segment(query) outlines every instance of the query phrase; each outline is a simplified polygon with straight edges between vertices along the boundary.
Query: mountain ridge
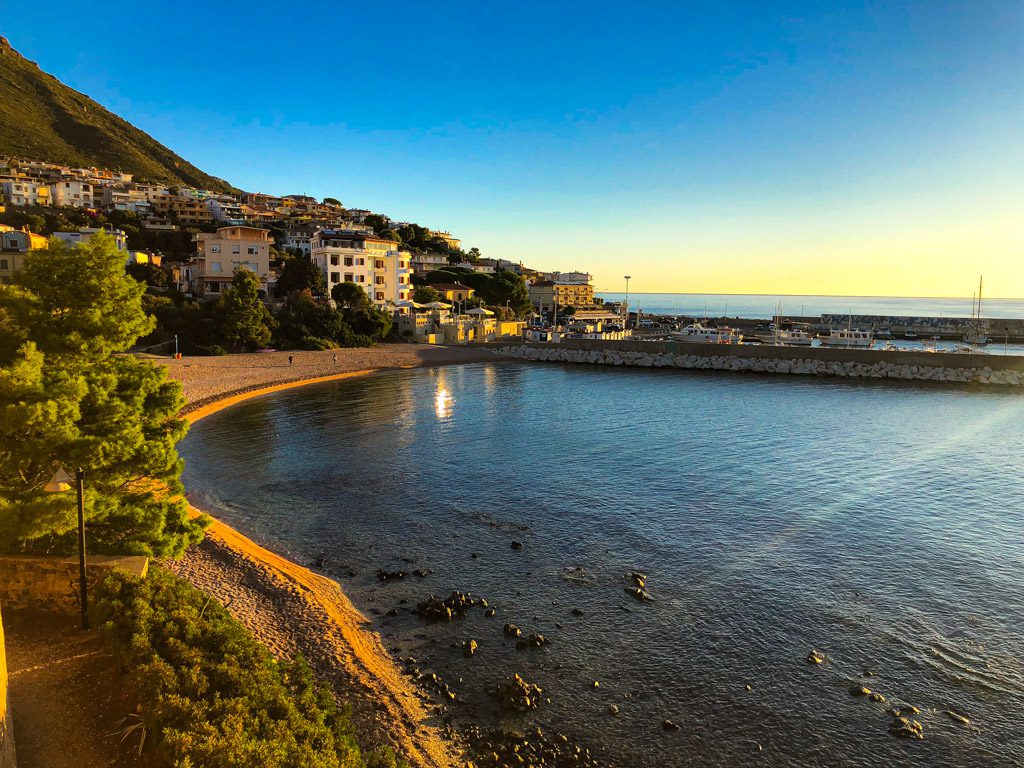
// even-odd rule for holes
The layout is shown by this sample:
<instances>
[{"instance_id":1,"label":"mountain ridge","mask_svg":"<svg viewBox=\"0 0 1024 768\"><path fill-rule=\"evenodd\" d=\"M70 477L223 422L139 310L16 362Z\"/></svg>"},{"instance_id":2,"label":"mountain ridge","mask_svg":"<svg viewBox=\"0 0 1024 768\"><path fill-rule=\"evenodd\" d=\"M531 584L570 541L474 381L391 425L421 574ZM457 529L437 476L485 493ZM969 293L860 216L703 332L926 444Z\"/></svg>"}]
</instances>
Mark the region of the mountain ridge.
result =
<instances>
[{"instance_id":1,"label":"mountain ridge","mask_svg":"<svg viewBox=\"0 0 1024 768\"><path fill-rule=\"evenodd\" d=\"M182 185L222 192L240 192L228 182L204 172L143 131L109 110L88 96L68 86L19 53L5 37L0 36L0 155L11 155L78 167L96 167L132 173L140 181Z\"/></svg>"}]
</instances>

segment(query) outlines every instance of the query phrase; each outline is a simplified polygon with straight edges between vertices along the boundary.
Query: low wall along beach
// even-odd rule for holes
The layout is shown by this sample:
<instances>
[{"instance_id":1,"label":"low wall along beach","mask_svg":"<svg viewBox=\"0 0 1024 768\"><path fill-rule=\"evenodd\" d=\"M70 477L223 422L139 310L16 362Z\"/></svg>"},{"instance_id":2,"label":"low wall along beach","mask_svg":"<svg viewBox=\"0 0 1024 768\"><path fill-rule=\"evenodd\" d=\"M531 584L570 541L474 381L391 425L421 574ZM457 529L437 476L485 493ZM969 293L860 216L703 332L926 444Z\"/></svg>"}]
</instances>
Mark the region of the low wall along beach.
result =
<instances>
[{"instance_id":1,"label":"low wall along beach","mask_svg":"<svg viewBox=\"0 0 1024 768\"><path fill-rule=\"evenodd\" d=\"M560 343L526 343L489 345L498 353L522 360L651 368L663 368L851 378L889 379L1024 387L1024 357L977 354L962 354L809 347L778 347L754 345L726 345L667 342L570 340Z\"/></svg>"}]
</instances>

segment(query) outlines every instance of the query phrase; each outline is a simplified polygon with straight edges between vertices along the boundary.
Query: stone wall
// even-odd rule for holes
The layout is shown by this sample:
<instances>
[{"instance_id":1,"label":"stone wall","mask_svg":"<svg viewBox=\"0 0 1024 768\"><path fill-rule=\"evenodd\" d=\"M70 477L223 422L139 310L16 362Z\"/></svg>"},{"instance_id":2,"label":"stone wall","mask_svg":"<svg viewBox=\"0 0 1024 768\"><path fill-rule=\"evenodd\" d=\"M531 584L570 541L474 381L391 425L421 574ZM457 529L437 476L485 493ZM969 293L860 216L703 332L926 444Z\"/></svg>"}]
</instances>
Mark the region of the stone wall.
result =
<instances>
[{"instance_id":1,"label":"stone wall","mask_svg":"<svg viewBox=\"0 0 1024 768\"><path fill-rule=\"evenodd\" d=\"M796 375L948 382L1024 387L1024 357L826 348L772 347L753 345L720 345L667 342L614 342L574 340L556 344L537 344L491 345L498 353L523 360L652 368L665 368Z\"/></svg>"},{"instance_id":2,"label":"stone wall","mask_svg":"<svg viewBox=\"0 0 1024 768\"><path fill-rule=\"evenodd\" d=\"M12 715L10 707L8 684L8 673L2 616L0 616L0 768L15 768L16 762Z\"/></svg>"},{"instance_id":3,"label":"stone wall","mask_svg":"<svg viewBox=\"0 0 1024 768\"><path fill-rule=\"evenodd\" d=\"M1 556L0 561L0 604L5 608L27 608L66 612L76 612L80 611L79 592L79 569L77 557L59 558L16 556ZM112 568L120 568L143 577L148 569L148 557L123 557L93 556L87 560L87 575L90 585L97 583Z\"/></svg>"}]
</instances>

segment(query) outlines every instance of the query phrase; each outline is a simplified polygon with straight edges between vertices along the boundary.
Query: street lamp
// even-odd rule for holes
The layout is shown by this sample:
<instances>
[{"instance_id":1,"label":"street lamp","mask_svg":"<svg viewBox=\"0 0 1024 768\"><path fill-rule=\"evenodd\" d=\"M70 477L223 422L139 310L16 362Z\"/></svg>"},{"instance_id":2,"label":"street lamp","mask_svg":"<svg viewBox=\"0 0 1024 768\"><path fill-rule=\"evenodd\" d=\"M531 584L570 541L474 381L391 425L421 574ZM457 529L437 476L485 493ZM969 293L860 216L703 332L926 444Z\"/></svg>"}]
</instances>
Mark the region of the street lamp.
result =
<instances>
[{"instance_id":1,"label":"street lamp","mask_svg":"<svg viewBox=\"0 0 1024 768\"><path fill-rule=\"evenodd\" d=\"M84 498L84 472L80 467L76 473L75 483L77 488L78 518L79 577L82 629L89 629L87 584L86 575L85 535ZM64 492L71 488L72 479L62 467L58 466L56 473L44 487L46 492Z\"/></svg>"}]
</instances>

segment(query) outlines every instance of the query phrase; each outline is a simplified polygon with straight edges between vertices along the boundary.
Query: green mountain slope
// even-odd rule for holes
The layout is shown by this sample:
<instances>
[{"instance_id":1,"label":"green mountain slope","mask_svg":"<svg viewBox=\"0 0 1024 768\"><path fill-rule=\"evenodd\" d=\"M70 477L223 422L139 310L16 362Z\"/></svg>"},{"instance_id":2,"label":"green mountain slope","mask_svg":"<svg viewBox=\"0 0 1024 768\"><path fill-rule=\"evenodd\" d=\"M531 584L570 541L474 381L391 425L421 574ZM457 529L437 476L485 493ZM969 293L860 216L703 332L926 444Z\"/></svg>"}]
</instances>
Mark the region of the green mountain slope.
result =
<instances>
[{"instance_id":1,"label":"green mountain slope","mask_svg":"<svg viewBox=\"0 0 1024 768\"><path fill-rule=\"evenodd\" d=\"M80 167L94 166L133 173L137 180L178 184L220 191L232 191L231 186L223 180L206 174L149 136L88 97L68 87L14 50L5 38L0 37L0 155L12 155Z\"/></svg>"}]
</instances>

